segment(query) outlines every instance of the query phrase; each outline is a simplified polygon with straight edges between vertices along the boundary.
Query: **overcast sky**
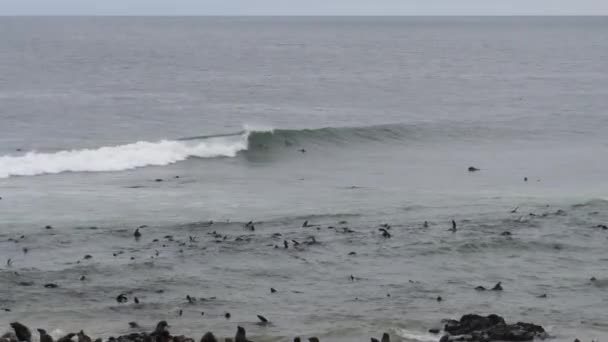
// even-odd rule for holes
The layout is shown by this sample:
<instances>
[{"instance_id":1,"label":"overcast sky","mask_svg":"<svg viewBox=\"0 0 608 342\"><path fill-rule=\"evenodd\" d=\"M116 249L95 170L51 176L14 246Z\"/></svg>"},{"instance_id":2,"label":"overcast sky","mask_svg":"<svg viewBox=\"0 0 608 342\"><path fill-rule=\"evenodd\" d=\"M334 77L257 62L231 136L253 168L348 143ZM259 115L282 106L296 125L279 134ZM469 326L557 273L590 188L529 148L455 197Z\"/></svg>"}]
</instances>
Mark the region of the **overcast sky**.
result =
<instances>
[{"instance_id":1,"label":"overcast sky","mask_svg":"<svg viewBox=\"0 0 608 342\"><path fill-rule=\"evenodd\" d=\"M0 0L0 15L608 15L608 0Z\"/></svg>"}]
</instances>

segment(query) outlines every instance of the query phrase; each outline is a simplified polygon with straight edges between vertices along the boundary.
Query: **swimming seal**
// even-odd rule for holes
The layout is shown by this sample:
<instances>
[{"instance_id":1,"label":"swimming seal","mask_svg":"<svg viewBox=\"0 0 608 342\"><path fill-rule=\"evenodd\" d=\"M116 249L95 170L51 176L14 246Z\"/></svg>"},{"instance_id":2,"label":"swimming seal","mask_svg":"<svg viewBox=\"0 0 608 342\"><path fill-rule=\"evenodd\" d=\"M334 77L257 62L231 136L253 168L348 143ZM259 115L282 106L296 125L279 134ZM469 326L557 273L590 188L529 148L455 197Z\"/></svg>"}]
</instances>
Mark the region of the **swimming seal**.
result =
<instances>
[{"instance_id":1,"label":"swimming seal","mask_svg":"<svg viewBox=\"0 0 608 342\"><path fill-rule=\"evenodd\" d=\"M501 283L502 282L499 282L490 290L495 291L502 291L503 289Z\"/></svg>"},{"instance_id":2,"label":"swimming seal","mask_svg":"<svg viewBox=\"0 0 608 342\"><path fill-rule=\"evenodd\" d=\"M124 293L123 294L119 294L116 298L116 301L119 303L124 303L128 301L128 299Z\"/></svg>"},{"instance_id":3,"label":"swimming seal","mask_svg":"<svg viewBox=\"0 0 608 342\"><path fill-rule=\"evenodd\" d=\"M452 231L454 234L457 230L457 225L455 221L456 220L452 220L452 228L449 230Z\"/></svg>"}]
</instances>

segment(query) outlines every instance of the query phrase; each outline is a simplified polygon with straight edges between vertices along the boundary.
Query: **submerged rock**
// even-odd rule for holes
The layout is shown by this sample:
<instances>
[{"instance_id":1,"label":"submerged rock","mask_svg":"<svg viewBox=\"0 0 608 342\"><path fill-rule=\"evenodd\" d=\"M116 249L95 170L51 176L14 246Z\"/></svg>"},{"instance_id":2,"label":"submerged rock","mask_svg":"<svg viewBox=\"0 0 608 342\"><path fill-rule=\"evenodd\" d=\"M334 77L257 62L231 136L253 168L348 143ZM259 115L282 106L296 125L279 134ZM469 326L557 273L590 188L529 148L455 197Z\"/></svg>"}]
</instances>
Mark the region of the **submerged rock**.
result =
<instances>
[{"instance_id":1,"label":"submerged rock","mask_svg":"<svg viewBox=\"0 0 608 342\"><path fill-rule=\"evenodd\" d=\"M455 341L464 340L473 342L506 341L530 341L537 337L546 337L546 333L543 327L535 324L519 322L512 324L507 324L503 318L497 315L493 314L486 316L482 316L474 314L469 314L461 317L460 321L454 320L450 320L445 324L444 331L450 334L442 337L442 341Z\"/></svg>"}]
</instances>

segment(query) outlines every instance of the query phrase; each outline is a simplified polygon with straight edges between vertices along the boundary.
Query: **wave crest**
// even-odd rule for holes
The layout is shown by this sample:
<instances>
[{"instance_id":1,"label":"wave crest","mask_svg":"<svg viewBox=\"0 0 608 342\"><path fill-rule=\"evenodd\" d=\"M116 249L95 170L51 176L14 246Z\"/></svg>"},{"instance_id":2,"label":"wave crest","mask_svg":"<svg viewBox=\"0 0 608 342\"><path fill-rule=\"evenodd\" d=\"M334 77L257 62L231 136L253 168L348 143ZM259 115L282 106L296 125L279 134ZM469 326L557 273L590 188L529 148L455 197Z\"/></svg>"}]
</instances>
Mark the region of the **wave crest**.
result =
<instances>
[{"instance_id":1,"label":"wave crest","mask_svg":"<svg viewBox=\"0 0 608 342\"><path fill-rule=\"evenodd\" d=\"M248 146L248 132L239 135L187 141L165 140L154 142L141 141L129 144L103 147L95 149L68 150L50 153L29 152L21 156L0 156L0 178L6 178L12 176L31 176L45 174L54 174L64 172L95 172L128 170L146 166L163 166L182 161L190 157L208 158L217 157L234 157L239 151L246 150Z\"/></svg>"}]
</instances>

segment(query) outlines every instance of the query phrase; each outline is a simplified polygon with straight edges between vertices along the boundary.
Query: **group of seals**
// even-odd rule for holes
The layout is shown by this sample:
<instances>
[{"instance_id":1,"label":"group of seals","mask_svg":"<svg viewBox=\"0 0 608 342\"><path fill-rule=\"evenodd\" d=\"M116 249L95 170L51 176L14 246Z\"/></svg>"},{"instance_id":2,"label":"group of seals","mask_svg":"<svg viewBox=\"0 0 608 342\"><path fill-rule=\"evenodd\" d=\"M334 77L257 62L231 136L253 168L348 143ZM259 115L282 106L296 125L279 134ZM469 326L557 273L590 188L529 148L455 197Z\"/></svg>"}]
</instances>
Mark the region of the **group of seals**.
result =
<instances>
[{"instance_id":1,"label":"group of seals","mask_svg":"<svg viewBox=\"0 0 608 342\"><path fill-rule=\"evenodd\" d=\"M18 322L13 322L9 324L13 329L15 333L12 337L10 333L3 335L0 341L7 342L32 342L32 335L30 329L26 326ZM78 342L92 342L92 339L88 336L81 330L78 334L70 333L58 339L57 342L72 342L72 337L77 336ZM54 342L52 336L49 335L45 329L37 328L40 338L40 342ZM97 342L101 342L101 338L94 341Z\"/></svg>"},{"instance_id":2,"label":"group of seals","mask_svg":"<svg viewBox=\"0 0 608 342\"><path fill-rule=\"evenodd\" d=\"M111 337L106 341L111 342L121 341L124 342L194 342L194 339L183 336L172 336L169 331L169 325L165 320L158 322L154 330L150 333L134 333L116 338ZM32 334L28 327L18 322L14 322L10 324L16 334L11 338L7 338L8 334L0 338L1 342L32 342ZM57 340L57 342L72 342L72 338L77 337L78 342L92 342L92 339L81 330L78 334L70 333ZM247 338L245 327L237 326L237 331L233 339L229 338L224 339L227 342L253 342ZM40 336L40 342L54 342L52 337L43 329L37 329ZM218 340L212 332L206 332L199 341L202 342L218 342ZM372 342L390 342L390 338L388 333L384 333L380 341L374 338L370 338ZM261 322L265 324L269 323L268 319L260 315L257 315ZM319 337L308 337L308 342L320 342ZM129 322L130 328L139 328L139 325L135 322ZM301 342L300 337L294 337L293 342ZM98 338L94 342L102 342L102 338Z\"/></svg>"}]
</instances>

